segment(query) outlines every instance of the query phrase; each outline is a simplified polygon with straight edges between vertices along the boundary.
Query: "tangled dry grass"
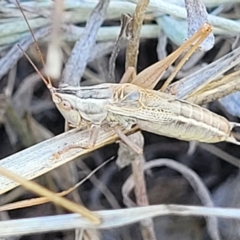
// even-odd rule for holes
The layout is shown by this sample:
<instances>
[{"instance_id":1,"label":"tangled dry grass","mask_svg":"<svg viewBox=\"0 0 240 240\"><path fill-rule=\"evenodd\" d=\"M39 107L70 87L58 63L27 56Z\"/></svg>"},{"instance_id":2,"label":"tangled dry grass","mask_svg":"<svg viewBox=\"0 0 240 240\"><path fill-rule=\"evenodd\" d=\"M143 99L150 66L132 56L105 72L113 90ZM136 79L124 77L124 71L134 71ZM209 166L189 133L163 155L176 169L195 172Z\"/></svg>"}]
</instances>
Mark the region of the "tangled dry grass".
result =
<instances>
[{"instance_id":1,"label":"tangled dry grass","mask_svg":"<svg viewBox=\"0 0 240 240\"><path fill-rule=\"evenodd\" d=\"M0 165L28 179L32 179L54 192L59 192L69 189L88 175L89 179L67 194L67 198L96 212L105 221L96 228L87 220L76 214L66 214L67 211L50 203L27 207L27 202L22 203L26 208L6 211L12 207L6 204L37 197L12 181L0 176L0 192L1 212L0 237L12 236L23 239L47 238L72 239L221 239L238 239L240 234L239 229L239 200L240 196L239 181L239 147L228 143L208 144L180 141L144 132L138 140L144 147L144 157L139 158L127 148L114 143L116 139L114 131L107 126L103 126L96 147L90 150L80 149L66 153L59 161L52 160L52 154L57 152L68 142L86 142L88 138L88 130L64 132L64 120L53 104L49 93L38 75L24 57L16 44L20 44L38 66L43 68L20 10L14 1L0 1L0 49L1 53L0 66L0 118L1 126ZM63 52L57 51L53 62L49 56L47 63L47 68L56 86L61 82L73 85L82 77L81 85L89 85L105 82L108 78L109 58L120 30L119 21L122 12L134 13L137 1L127 1L113 0L108 4L106 0L91 14L98 1L68 1L58 9L53 7L51 1L36 2L32 1L21 2L22 6L36 37L39 41L44 56L47 55L48 42ZM163 59L180 45L187 36L187 22L185 6L177 1L152 1L148 5L141 31L141 38L137 68L138 72L157 61ZM196 52L178 73L175 80L183 79L190 76L197 81L197 71L210 64L238 48L240 28L239 17L239 1L204 0L209 13L208 20L214 26L215 42L214 47L206 52ZM208 108L237 122L239 115L239 91L207 104ZM122 41L116 64L115 75L116 83L120 80L125 68L125 53L127 41ZM231 66L232 70L220 75L235 74L233 82L222 84L224 90L238 86L238 68ZM77 68L64 70L61 78L55 74L62 71L62 63L65 67L70 56L76 56L70 65ZM72 46L79 38L83 42L75 54L71 53ZM163 80L175 70L175 64L164 73ZM213 85L210 89L205 89L203 100L212 94ZM138 175L139 163L142 165L145 176ZM109 159L111 160L93 174L93 170ZM143 194L145 186L136 184L142 181L146 184L147 194ZM34 205L36 200L32 200L29 205ZM27 238L20 236L30 234Z\"/></svg>"}]
</instances>

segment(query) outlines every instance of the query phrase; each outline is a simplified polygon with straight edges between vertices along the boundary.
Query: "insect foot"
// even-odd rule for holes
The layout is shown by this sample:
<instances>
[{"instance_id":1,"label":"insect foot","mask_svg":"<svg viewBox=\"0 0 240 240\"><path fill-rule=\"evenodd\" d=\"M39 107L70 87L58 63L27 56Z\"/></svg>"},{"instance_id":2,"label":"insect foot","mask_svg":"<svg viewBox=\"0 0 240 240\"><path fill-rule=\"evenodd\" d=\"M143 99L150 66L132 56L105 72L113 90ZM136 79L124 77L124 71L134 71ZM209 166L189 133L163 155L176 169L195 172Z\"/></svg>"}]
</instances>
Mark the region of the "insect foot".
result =
<instances>
[{"instance_id":1,"label":"insect foot","mask_svg":"<svg viewBox=\"0 0 240 240\"><path fill-rule=\"evenodd\" d=\"M55 152L52 156L52 161L60 161L62 156L68 152L69 150L76 149L90 149L94 146L92 145L86 144L86 145L75 143L73 143L65 147L61 150L56 153Z\"/></svg>"}]
</instances>

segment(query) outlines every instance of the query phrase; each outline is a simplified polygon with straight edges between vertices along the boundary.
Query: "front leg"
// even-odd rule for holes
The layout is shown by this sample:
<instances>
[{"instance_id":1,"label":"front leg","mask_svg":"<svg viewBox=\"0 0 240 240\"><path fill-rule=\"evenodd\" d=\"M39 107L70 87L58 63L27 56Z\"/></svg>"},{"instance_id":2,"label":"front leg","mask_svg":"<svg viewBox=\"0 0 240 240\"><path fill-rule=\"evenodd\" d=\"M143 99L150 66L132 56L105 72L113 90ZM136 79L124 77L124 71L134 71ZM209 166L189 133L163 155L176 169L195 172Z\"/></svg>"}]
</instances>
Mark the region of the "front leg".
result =
<instances>
[{"instance_id":1,"label":"front leg","mask_svg":"<svg viewBox=\"0 0 240 240\"><path fill-rule=\"evenodd\" d=\"M93 147L96 143L97 138L99 133L99 130L100 126L98 125L91 125L90 128L88 124L88 127L90 135L88 141L89 142L85 145L81 145L83 144L77 143L78 142L69 145L65 147L60 151L56 154L53 155L55 156L53 157L58 158L63 154L68 151L72 149L80 148L81 149L88 149Z\"/></svg>"}]
</instances>

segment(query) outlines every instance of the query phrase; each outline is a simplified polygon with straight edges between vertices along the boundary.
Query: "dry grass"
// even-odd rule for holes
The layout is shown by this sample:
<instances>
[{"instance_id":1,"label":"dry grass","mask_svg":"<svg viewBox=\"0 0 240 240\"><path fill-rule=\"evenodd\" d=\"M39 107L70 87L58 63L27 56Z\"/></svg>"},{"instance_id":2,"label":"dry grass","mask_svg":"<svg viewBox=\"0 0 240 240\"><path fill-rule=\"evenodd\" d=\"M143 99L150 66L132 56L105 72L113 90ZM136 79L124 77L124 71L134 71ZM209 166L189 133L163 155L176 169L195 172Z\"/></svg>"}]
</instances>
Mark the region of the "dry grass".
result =
<instances>
[{"instance_id":1,"label":"dry grass","mask_svg":"<svg viewBox=\"0 0 240 240\"><path fill-rule=\"evenodd\" d=\"M103 221L97 226L77 214L68 214L61 208L48 204L6 212L1 211L0 237L17 236L28 234L37 234L42 238L46 237L39 233L55 232L48 236L64 239L71 238L96 239L161 239L203 239L207 239L206 234L212 239L233 239L239 236L239 222L234 221L239 218L239 204L240 192L237 185L239 174L239 147L224 143L216 146L188 143L144 133L145 141L145 159L140 159L128 150L119 149L118 156L122 165L132 163L133 178L128 167L120 171L113 160L103 167L86 183L66 196L76 204L83 204L89 209L94 210ZM0 85L2 90L0 97L1 149L0 147L1 166L27 179L34 179L38 176L37 182L54 192L58 192L69 189L107 159L117 155L117 146L112 144L118 139L113 130L107 126L102 127L96 146L91 150L79 149L68 151L58 159L56 153L68 144L75 142L83 144L88 140L88 130L72 130L53 137L63 131L64 121L54 107L47 90L40 82L36 74L29 75L32 71L16 44L20 44L37 63L39 61L32 44L28 29L17 6L9 1L1 1L0 44ZM119 21L122 12L135 13L135 1L122 1L100 2L92 13L97 1L92 0L87 2L65 1L64 11L59 8L54 19L61 19L64 24L60 31L61 21L51 23L51 2L23 2L22 6L40 44L43 48L43 54L46 55L46 38L51 26L56 30L51 37L52 44L62 30L56 49L51 47L54 57L57 49L57 56L62 56L62 62L56 61L56 68L52 65L55 61L48 61L55 70L64 63L66 68L61 79L53 79L54 84L67 83L76 86L81 76L83 85L101 83L108 79L108 59L120 30ZM213 26L216 39L214 48L207 53L195 53L178 73L176 79L181 79L169 87L168 91L195 103L204 104L239 90L238 69L223 77L227 71L232 69L240 63L239 48L232 52L239 44L238 38L240 27L238 20L239 8L237 1L218 1L208 0L204 1L209 11L209 21ZM133 27L136 39L129 44L123 40L115 74L117 82L125 68L123 52L127 44L127 66L134 66L138 71L157 60L163 58L187 37L187 17L184 7L163 1L151 0L144 16L143 6L138 5L137 12L134 16L137 24ZM22 188L15 188L20 184L0 176L1 205L35 197ZM217 101L210 105L211 109L228 116L231 121L238 120L229 114L227 109L236 109L230 113L239 117L239 103L231 99L222 103L222 107ZM173 64L163 76L163 81L176 68ZM89 230L76 232L64 232L80 228ZM71 53L72 44L78 40L75 50ZM141 221L141 231L133 224ZM205 84L209 85L203 90L197 89ZM156 53L156 40L152 39L158 39L158 47ZM94 233L88 229L100 229ZM146 207L135 207L136 203ZM142 40L139 49L137 41ZM137 131L133 128L128 134ZM145 18L142 28L140 22ZM140 53L137 64L138 48ZM136 188L134 197L131 192ZM230 162L224 164L221 159ZM86 26L82 28L82 24L87 22ZM146 220L159 217L153 221ZM206 207L194 206L202 204ZM148 1L142 1L146 6ZM105 25L101 26L104 19ZM228 228L223 227L228 223ZM226 222L225 218L231 219Z\"/></svg>"}]
</instances>

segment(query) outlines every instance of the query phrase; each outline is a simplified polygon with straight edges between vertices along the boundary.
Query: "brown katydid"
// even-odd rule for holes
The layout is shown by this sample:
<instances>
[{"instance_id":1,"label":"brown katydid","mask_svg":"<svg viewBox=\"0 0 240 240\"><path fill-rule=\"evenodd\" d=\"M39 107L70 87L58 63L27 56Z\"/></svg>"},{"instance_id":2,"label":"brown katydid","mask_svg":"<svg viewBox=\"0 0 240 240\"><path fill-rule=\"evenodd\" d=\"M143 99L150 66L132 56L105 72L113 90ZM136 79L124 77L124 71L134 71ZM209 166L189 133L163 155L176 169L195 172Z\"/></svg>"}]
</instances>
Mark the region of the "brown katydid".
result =
<instances>
[{"instance_id":1,"label":"brown katydid","mask_svg":"<svg viewBox=\"0 0 240 240\"><path fill-rule=\"evenodd\" d=\"M178 99L174 96L163 92L174 77L176 73L184 63L212 30L212 26L206 23L187 41L173 53L163 60L156 63L146 69L133 78L132 82L128 83L128 75L132 73L131 69L127 71L119 84L106 83L88 87L76 87L66 86L58 88L54 88L51 83L50 78L46 79L39 73L41 77L49 89L53 100L57 107L68 123L75 127L80 127L83 123L89 125L91 130L88 145L85 147L90 147L94 145L98 134L98 129L103 123L107 123L111 125L122 140L133 148L136 152L141 153L141 150L131 142L129 142L127 137L123 133L118 126L120 125L126 129L130 129L135 125L141 129L158 134L188 141L193 140L205 142L215 142L226 141L239 144L230 132L234 126L239 126L239 124L228 122L228 120L206 109L192 103ZM163 86L160 91L151 90L157 83L162 76L165 70L181 55L184 50L188 49L192 45L193 45L183 59L176 68L176 69ZM66 148L68 149L74 147L84 147L74 145ZM29 58L26 56L38 72L39 72Z\"/></svg>"}]
</instances>

